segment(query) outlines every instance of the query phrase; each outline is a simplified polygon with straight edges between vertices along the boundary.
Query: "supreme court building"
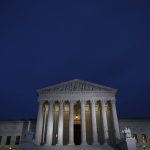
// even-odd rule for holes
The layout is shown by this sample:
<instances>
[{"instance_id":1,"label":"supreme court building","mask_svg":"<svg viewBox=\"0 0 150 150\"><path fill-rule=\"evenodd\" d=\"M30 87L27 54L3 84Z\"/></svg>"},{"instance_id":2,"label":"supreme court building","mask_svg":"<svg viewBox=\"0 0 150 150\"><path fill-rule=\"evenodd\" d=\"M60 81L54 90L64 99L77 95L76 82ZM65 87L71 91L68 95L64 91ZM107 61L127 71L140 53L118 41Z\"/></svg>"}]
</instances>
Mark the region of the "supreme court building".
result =
<instances>
[{"instance_id":1,"label":"supreme court building","mask_svg":"<svg viewBox=\"0 0 150 150\"><path fill-rule=\"evenodd\" d=\"M120 139L120 134L118 121L116 109L116 94L117 90L109 87L104 86L81 80L76 79L51 86L37 90L38 94L38 104L39 104L35 135L35 141L34 141L36 145L49 145L47 146L56 145L103 145L107 144L112 145L118 140Z\"/></svg>"},{"instance_id":2,"label":"supreme court building","mask_svg":"<svg viewBox=\"0 0 150 150\"><path fill-rule=\"evenodd\" d=\"M81 150L79 149L86 150L115 150L127 150L123 147L124 136L122 132L126 127L131 128L132 137L136 140L136 144L137 150L143 150L143 146L146 146L145 149L150 150L150 118L119 118L119 121L118 121L116 109L116 98L115 98L117 90L115 89L104 86L81 80L76 79L37 90L38 96L38 101L39 107L38 111L37 118L34 118L26 120L0 120L0 150L7 150L11 148L18 150L62 150ZM21 149L29 145L33 147L32 148Z\"/></svg>"}]
</instances>

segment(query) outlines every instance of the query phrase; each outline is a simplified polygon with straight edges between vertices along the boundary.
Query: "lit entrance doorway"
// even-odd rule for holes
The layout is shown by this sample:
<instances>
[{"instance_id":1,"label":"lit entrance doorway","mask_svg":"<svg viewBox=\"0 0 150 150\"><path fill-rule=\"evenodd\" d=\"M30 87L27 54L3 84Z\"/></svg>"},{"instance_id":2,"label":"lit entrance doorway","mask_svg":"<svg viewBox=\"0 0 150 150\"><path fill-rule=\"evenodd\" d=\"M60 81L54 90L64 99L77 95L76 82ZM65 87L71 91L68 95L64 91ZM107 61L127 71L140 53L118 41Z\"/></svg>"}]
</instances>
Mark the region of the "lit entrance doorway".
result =
<instances>
[{"instance_id":1,"label":"lit entrance doorway","mask_svg":"<svg viewBox=\"0 0 150 150\"><path fill-rule=\"evenodd\" d=\"M81 124L80 121L81 123L80 118L81 118L80 115L80 110L81 106L79 100L74 106L74 144L76 145L80 145L81 143Z\"/></svg>"},{"instance_id":2,"label":"lit entrance doorway","mask_svg":"<svg viewBox=\"0 0 150 150\"><path fill-rule=\"evenodd\" d=\"M74 144L76 145L80 145L81 143L81 125L79 124L75 124L74 127Z\"/></svg>"}]
</instances>

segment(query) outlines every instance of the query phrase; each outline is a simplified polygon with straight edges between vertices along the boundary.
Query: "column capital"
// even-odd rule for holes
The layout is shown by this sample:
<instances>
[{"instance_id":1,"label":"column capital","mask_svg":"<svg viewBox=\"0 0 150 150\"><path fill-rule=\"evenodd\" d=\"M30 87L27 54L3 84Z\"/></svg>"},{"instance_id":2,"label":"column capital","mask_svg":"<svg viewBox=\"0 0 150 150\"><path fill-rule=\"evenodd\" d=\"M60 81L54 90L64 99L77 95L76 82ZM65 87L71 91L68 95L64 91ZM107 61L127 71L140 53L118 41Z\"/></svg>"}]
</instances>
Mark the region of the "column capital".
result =
<instances>
[{"instance_id":1,"label":"column capital","mask_svg":"<svg viewBox=\"0 0 150 150\"><path fill-rule=\"evenodd\" d=\"M116 104L116 100L114 100L110 101L111 104L114 105Z\"/></svg>"},{"instance_id":2,"label":"column capital","mask_svg":"<svg viewBox=\"0 0 150 150\"><path fill-rule=\"evenodd\" d=\"M69 103L71 104L75 104L77 102L75 101L71 101L70 99Z\"/></svg>"},{"instance_id":3,"label":"column capital","mask_svg":"<svg viewBox=\"0 0 150 150\"><path fill-rule=\"evenodd\" d=\"M46 104L43 109L45 111L43 112L48 112L48 106Z\"/></svg>"},{"instance_id":4,"label":"column capital","mask_svg":"<svg viewBox=\"0 0 150 150\"><path fill-rule=\"evenodd\" d=\"M52 101L48 101L49 105L52 104L54 104L54 101L50 100Z\"/></svg>"},{"instance_id":5,"label":"column capital","mask_svg":"<svg viewBox=\"0 0 150 150\"><path fill-rule=\"evenodd\" d=\"M106 102L108 101L101 101L102 108L106 111L107 111L107 107Z\"/></svg>"},{"instance_id":6,"label":"column capital","mask_svg":"<svg viewBox=\"0 0 150 150\"><path fill-rule=\"evenodd\" d=\"M39 101L39 105L43 105L45 101Z\"/></svg>"},{"instance_id":7,"label":"column capital","mask_svg":"<svg viewBox=\"0 0 150 150\"><path fill-rule=\"evenodd\" d=\"M94 99L90 99L90 102L93 104L97 103L96 102L96 100Z\"/></svg>"},{"instance_id":8,"label":"column capital","mask_svg":"<svg viewBox=\"0 0 150 150\"><path fill-rule=\"evenodd\" d=\"M59 103L62 104L64 103L64 100L59 100Z\"/></svg>"},{"instance_id":9,"label":"column capital","mask_svg":"<svg viewBox=\"0 0 150 150\"><path fill-rule=\"evenodd\" d=\"M101 101L101 104L106 106L106 105L108 101Z\"/></svg>"},{"instance_id":10,"label":"column capital","mask_svg":"<svg viewBox=\"0 0 150 150\"><path fill-rule=\"evenodd\" d=\"M100 104L106 105L106 102L108 101L104 100L99 101L102 103Z\"/></svg>"},{"instance_id":11,"label":"column capital","mask_svg":"<svg viewBox=\"0 0 150 150\"><path fill-rule=\"evenodd\" d=\"M81 104L85 104L87 102L84 100L80 100Z\"/></svg>"}]
</instances>

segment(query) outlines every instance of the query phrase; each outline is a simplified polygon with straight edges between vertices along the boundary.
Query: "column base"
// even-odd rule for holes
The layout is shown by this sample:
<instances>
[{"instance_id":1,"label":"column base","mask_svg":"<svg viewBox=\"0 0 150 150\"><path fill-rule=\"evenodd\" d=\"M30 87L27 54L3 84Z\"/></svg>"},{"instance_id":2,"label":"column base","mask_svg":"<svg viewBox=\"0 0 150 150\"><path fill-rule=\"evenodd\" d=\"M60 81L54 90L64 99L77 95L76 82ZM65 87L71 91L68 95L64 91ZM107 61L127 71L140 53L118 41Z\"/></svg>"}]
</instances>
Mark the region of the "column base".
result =
<instances>
[{"instance_id":1,"label":"column base","mask_svg":"<svg viewBox=\"0 0 150 150\"><path fill-rule=\"evenodd\" d=\"M91 145L101 145L97 142L95 142Z\"/></svg>"},{"instance_id":2,"label":"column base","mask_svg":"<svg viewBox=\"0 0 150 150\"><path fill-rule=\"evenodd\" d=\"M74 146L74 143L69 143L68 146Z\"/></svg>"},{"instance_id":3,"label":"column base","mask_svg":"<svg viewBox=\"0 0 150 150\"><path fill-rule=\"evenodd\" d=\"M106 141L105 140L104 145L108 145L108 142Z\"/></svg>"},{"instance_id":4,"label":"column base","mask_svg":"<svg viewBox=\"0 0 150 150\"><path fill-rule=\"evenodd\" d=\"M87 142L84 142L80 144L83 146L88 145Z\"/></svg>"},{"instance_id":5,"label":"column base","mask_svg":"<svg viewBox=\"0 0 150 150\"><path fill-rule=\"evenodd\" d=\"M63 144L61 143L57 143L56 146L63 146Z\"/></svg>"},{"instance_id":6,"label":"column base","mask_svg":"<svg viewBox=\"0 0 150 150\"><path fill-rule=\"evenodd\" d=\"M40 140L34 140L34 144L40 146L41 144Z\"/></svg>"},{"instance_id":7,"label":"column base","mask_svg":"<svg viewBox=\"0 0 150 150\"><path fill-rule=\"evenodd\" d=\"M38 142L34 141L33 143L38 146L40 146L40 144Z\"/></svg>"},{"instance_id":8,"label":"column base","mask_svg":"<svg viewBox=\"0 0 150 150\"><path fill-rule=\"evenodd\" d=\"M47 143L45 144L43 145L45 146L52 146L52 144Z\"/></svg>"}]
</instances>

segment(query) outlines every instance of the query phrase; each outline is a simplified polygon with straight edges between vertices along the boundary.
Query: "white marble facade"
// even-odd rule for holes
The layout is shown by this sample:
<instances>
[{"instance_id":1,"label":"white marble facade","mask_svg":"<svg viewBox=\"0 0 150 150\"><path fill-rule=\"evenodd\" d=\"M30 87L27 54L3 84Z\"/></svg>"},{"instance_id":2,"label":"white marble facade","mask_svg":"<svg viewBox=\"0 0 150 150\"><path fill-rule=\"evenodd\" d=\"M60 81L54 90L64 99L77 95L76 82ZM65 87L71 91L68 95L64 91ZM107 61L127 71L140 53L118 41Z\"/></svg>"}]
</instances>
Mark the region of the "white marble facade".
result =
<instances>
[{"instance_id":1,"label":"white marble facade","mask_svg":"<svg viewBox=\"0 0 150 150\"><path fill-rule=\"evenodd\" d=\"M35 141L36 145L72 145L78 144L85 145L90 144L97 145L106 144L109 142L114 142L118 139L120 139L119 127L116 109L116 98L115 98L117 90L115 89L85 81L76 79L51 86L37 90L38 94L38 100L39 106L36 126Z\"/></svg>"},{"instance_id":2,"label":"white marble facade","mask_svg":"<svg viewBox=\"0 0 150 150\"><path fill-rule=\"evenodd\" d=\"M20 142L20 138L21 140L23 130L24 122L21 120L16 121L8 120L2 121L1 119L0 124L0 149L4 150L5 149L9 149L10 145L14 148L17 149L19 149ZM18 143L16 143L16 139L17 137L19 138ZM10 137L10 141L8 143L7 140L8 142L7 138Z\"/></svg>"}]
</instances>

